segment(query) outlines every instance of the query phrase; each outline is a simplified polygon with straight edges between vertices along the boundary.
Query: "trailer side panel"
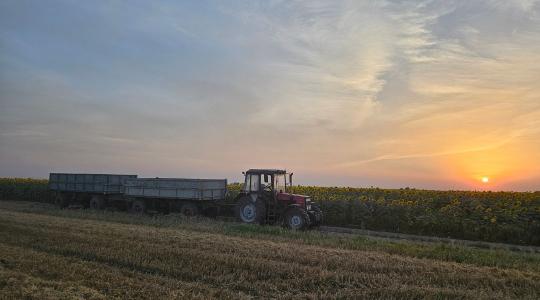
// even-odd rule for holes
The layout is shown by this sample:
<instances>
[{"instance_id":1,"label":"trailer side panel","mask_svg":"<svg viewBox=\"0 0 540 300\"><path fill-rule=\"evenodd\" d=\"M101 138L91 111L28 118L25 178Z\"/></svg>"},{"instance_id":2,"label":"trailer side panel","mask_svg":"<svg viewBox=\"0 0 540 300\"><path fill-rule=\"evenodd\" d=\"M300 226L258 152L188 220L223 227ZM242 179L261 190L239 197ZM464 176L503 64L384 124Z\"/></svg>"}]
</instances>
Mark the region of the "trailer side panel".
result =
<instances>
[{"instance_id":1,"label":"trailer side panel","mask_svg":"<svg viewBox=\"0 0 540 300\"><path fill-rule=\"evenodd\" d=\"M137 178L137 175L98 174L56 173L50 173L49 180L49 188L54 191L63 192L90 193L113 194L122 194L124 191L124 186L127 180Z\"/></svg>"},{"instance_id":2,"label":"trailer side panel","mask_svg":"<svg viewBox=\"0 0 540 300\"><path fill-rule=\"evenodd\" d=\"M125 187L125 195L131 197L157 198L168 199L206 201L210 200L215 201L224 200L227 192L227 179L191 179L169 178L138 178L127 180Z\"/></svg>"}]
</instances>

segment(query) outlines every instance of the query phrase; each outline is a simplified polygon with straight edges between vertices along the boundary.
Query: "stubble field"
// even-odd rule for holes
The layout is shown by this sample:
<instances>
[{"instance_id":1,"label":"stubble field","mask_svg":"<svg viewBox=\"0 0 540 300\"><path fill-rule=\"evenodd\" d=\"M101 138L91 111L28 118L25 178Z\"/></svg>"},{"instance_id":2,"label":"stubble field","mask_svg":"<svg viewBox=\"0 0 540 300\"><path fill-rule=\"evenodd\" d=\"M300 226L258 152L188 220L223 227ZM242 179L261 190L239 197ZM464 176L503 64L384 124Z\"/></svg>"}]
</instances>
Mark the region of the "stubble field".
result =
<instances>
[{"instance_id":1,"label":"stubble field","mask_svg":"<svg viewBox=\"0 0 540 300\"><path fill-rule=\"evenodd\" d=\"M318 232L296 233L273 227L252 226L201 219L190 219L175 215L159 216L134 216L117 212L96 212L81 210L57 210L48 204L24 202L0 201L0 294L5 298L57 299L62 298L110 299L117 298L271 298L463 298L474 299L519 298L538 299L540 295L540 254L453 247L446 245L380 241L360 237L326 235Z\"/></svg>"}]
</instances>

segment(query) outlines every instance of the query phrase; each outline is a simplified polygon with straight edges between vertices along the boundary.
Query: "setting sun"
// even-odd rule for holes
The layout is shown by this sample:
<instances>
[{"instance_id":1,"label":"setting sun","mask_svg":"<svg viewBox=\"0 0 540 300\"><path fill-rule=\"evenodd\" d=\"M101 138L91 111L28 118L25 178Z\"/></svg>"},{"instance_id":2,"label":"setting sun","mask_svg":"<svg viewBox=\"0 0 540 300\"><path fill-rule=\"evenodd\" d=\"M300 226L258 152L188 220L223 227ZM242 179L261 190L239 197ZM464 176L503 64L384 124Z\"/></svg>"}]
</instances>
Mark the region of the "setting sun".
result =
<instances>
[{"instance_id":1,"label":"setting sun","mask_svg":"<svg viewBox=\"0 0 540 300\"><path fill-rule=\"evenodd\" d=\"M487 177L483 177L482 180L483 183L488 183L489 182L489 178Z\"/></svg>"}]
</instances>

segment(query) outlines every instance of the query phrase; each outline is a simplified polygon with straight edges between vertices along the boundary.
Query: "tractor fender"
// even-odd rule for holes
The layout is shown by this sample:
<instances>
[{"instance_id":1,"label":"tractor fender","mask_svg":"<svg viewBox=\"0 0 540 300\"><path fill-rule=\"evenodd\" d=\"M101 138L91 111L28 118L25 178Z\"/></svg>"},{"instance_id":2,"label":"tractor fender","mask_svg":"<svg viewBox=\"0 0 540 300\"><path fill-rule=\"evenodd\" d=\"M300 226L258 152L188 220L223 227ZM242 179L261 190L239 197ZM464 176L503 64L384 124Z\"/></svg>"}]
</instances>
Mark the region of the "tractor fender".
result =
<instances>
[{"instance_id":1,"label":"tractor fender","mask_svg":"<svg viewBox=\"0 0 540 300\"><path fill-rule=\"evenodd\" d=\"M256 203L258 197L257 194L250 194L251 202Z\"/></svg>"}]
</instances>

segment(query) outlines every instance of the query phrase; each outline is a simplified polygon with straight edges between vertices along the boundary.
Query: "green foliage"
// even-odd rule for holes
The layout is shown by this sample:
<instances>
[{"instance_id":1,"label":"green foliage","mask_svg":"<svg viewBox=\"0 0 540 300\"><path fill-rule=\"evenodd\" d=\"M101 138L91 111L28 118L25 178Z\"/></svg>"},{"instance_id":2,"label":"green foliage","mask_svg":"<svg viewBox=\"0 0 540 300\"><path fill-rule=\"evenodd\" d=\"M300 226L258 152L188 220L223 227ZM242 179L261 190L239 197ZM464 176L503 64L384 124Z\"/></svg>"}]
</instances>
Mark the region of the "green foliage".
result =
<instances>
[{"instance_id":1,"label":"green foliage","mask_svg":"<svg viewBox=\"0 0 540 300\"><path fill-rule=\"evenodd\" d=\"M230 183L232 184L228 184L227 189L228 191L227 200L231 201L235 199L240 192L242 188L243 184L239 183Z\"/></svg>"},{"instance_id":2,"label":"green foliage","mask_svg":"<svg viewBox=\"0 0 540 300\"><path fill-rule=\"evenodd\" d=\"M48 180L44 179L16 178L0 178L0 199L9 200L19 200L41 202L48 202L50 199L50 193L48 189Z\"/></svg>"},{"instance_id":3,"label":"green foliage","mask_svg":"<svg viewBox=\"0 0 540 300\"><path fill-rule=\"evenodd\" d=\"M407 189L349 188L302 186L294 186L292 192L311 196L314 201L320 204L325 214L325 225L354 227L366 229L474 240L534 245L540 245L540 192L531 193L517 192L440 191Z\"/></svg>"}]
</instances>

